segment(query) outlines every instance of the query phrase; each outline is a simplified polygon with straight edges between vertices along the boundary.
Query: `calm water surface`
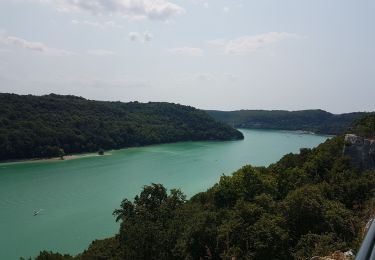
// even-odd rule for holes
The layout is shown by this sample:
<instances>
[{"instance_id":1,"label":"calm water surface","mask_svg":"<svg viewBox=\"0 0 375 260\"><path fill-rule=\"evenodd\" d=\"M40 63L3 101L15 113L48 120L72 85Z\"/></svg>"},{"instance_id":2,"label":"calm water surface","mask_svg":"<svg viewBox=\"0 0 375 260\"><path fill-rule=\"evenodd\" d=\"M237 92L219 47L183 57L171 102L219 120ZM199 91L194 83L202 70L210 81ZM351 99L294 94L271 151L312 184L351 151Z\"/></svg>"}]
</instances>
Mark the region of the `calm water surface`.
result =
<instances>
[{"instance_id":1,"label":"calm water surface","mask_svg":"<svg viewBox=\"0 0 375 260\"><path fill-rule=\"evenodd\" d=\"M123 198L131 199L140 192L143 185L160 182L169 188L181 188L187 196L204 191L218 181L221 174L229 174L244 165L266 166L276 161L288 152L298 152L301 147L314 147L328 138L324 136L308 135L282 131L242 130L246 139L242 141L214 142L189 142L159 145L115 151L109 156L84 157L77 160L0 164L0 259L17 259L21 256L36 256L43 249L75 254L86 248L92 240L108 237L116 233L119 226L111 215L112 211L118 207ZM34 209L43 209L39 215L33 216Z\"/></svg>"}]
</instances>

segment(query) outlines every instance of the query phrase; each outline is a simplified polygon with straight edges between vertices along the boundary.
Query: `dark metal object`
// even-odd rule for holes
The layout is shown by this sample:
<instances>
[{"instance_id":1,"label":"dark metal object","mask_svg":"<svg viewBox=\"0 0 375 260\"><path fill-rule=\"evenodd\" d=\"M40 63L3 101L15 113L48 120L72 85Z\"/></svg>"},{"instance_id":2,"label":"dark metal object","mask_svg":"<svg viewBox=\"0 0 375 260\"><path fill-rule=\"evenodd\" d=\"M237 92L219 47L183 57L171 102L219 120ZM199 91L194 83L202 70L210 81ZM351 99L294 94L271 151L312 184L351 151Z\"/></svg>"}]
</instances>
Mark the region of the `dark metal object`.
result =
<instances>
[{"instance_id":1,"label":"dark metal object","mask_svg":"<svg viewBox=\"0 0 375 260\"><path fill-rule=\"evenodd\" d=\"M373 219L367 232L364 240L363 241L358 253L356 257L356 260L375 260L375 223L374 219Z\"/></svg>"}]
</instances>

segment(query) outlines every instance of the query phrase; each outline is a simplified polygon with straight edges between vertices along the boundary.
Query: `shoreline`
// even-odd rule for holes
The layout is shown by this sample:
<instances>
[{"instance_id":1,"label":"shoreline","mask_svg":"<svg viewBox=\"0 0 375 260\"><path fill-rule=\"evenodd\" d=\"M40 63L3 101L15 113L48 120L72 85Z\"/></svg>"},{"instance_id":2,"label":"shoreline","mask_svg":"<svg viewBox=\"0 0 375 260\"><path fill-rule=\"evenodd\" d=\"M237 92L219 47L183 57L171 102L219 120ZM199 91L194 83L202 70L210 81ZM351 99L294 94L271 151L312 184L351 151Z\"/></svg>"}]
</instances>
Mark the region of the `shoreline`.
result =
<instances>
[{"instance_id":1,"label":"shoreline","mask_svg":"<svg viewBox=\"0 0 375 260\"><path fill-rule=\"evenodd\" d=\"M61 157L43 158L36 158L26 159L14 160L4 161L0 161L0 166L4 165L15 164L30 163L49 162L67 161L85 158L90 157L98 156L102 156L111 155L111 153L106 153L103 155L99 155L96 153L85 153L83 154L77 154L67 155L63 156L63 159L59 158Z\"/></svg>"},{"instance_id":2,"label":"shoreline","mask_svg":"<svg viewBox=\"0 0 375 260\"><path fill-rule=\"evenodd\" d=\"M106 156L111 155L113 150L109 150L108 152L103 155L99 155L98 153L85 153L79 154L65 155L63 161L60 157L44 158L35 158L15 160L0 161L0 166L4 165L28 163L49 162L68 161L73 160L80 159L88 157L101 156ZM284 132L288 132L300 135L316 135L329 137L333 137L334 135L323 134L317 133L311 131L297 130L288 130L274 129L242 128L235 128L238 130L256 130ZM179 142L174 142L168 143L161 143L142 146L126 147L117 150L137 148L158 145L176 143L181 143ZM207 140L203 142L218 141L216 140ZM193 141L180 141L183 142L195 142ZM226 140L229 141L239 141L237 140Z\"/></svg>"},{"instance_id":3,"label":"shoreline","mask_svg":"<svg viewBox=\"0 0 375 260\"><path fill-rule=\"evenodd\" d=\"M65 155L63 161L60 157L44 158L34 158L26 159L12 160L0 161L0 167L3 165L27 163L48 162L66 161L85 158L87 157L102 156L108 156L112 155L112 152L126 149L130 149L139 148L157 145L171 144L175 143L194 142L201 142L199 141L178 141L176 142L172 142L160 143L152 144L141 146L133 146L116 149L109 150L102 155L100 155L97 153L85 153L79 154ZM213 142L211 141L218 142L235 141L244 140L242 139L234 140L205 140L202 142Z\"/></svg>"},{"instance_id":4,"label":"shoreline","mask_svg":"<svg viewBox=\"0 0 375 260\"><path fill-rule=\"evenodd\" d=\"M253 130L268 131L272 131L287 132L296 134L301 135L313 135L317 136L334 137L340 135L338 134L331 134L315 132L311 131L303 130L299 130L281 129L261 128L253 128L245 127L241 127L239 128L235 128L241 130L241 129L248 130Z\"/></svg>"}]
</instances>

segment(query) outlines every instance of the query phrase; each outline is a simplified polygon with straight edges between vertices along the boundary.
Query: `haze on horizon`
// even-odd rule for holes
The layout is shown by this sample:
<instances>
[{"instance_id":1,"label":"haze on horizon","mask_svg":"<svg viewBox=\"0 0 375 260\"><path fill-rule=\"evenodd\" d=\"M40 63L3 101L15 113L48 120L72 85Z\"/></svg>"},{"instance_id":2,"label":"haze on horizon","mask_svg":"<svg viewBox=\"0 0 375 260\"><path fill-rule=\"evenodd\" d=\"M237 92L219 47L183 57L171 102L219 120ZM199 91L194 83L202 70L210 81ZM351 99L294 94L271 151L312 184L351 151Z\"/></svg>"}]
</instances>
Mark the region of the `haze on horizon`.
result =
<instances>
[{"instance_id":1,"label":"haze on horizon","mask_svg":"<svg viewBox=\"0 0 375 260\"><path fill-rule=\"evenodd\" d=\"M95 100L138 101L162 101L179 103L205 109L228 110L251 109L273 109L296 110L320 108L334 113L375 110L375 5L375 1L325 0L310 1L290 0L280 1L226 0L1 0L0 5L0 92L41 95L51 93L76 95Z\"/></svg>"}]
</instances>

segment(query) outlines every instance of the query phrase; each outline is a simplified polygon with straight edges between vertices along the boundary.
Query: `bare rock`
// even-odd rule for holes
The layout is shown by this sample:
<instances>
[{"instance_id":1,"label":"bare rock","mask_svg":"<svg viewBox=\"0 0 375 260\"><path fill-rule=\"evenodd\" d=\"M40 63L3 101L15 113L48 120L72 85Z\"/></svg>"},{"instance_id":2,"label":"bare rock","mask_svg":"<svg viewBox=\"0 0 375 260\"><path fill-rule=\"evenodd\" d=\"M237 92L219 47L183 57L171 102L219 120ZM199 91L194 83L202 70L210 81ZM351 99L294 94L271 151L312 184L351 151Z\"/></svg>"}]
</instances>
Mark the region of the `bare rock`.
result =
<instances>
[{"instance_id":1,"label":"bare rock","mask_svg":"<svg viewBox=\"0 0 375 260\"><path fill-rule=\"evenodd\" d=\"M354 253L351 251L353 250L350 250L346 252L345 253L340 251L336 251L330 255L328 256L323 257L315 256L310 259L311 260L354 260Z\"/></svg>"},{"instance_id":2,"label":"bare rock","mask_svg":"<svg viewBox=\"0 0 375 260\"><path fill-rule=\"evenodd\" d=\"M375 140L371 139L367 139L353 134L347 134L345 137L345 146L343 151L344 155L351 157L352 162L353 166L361 170L375 170Z\"/></svg>"}]
</instances>

